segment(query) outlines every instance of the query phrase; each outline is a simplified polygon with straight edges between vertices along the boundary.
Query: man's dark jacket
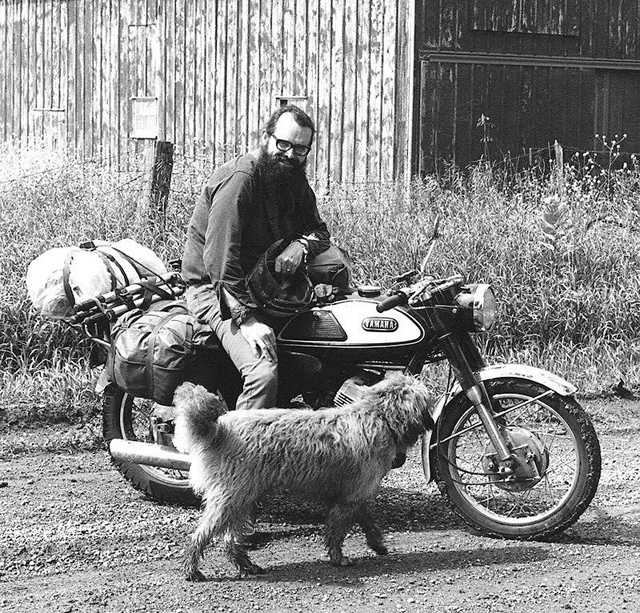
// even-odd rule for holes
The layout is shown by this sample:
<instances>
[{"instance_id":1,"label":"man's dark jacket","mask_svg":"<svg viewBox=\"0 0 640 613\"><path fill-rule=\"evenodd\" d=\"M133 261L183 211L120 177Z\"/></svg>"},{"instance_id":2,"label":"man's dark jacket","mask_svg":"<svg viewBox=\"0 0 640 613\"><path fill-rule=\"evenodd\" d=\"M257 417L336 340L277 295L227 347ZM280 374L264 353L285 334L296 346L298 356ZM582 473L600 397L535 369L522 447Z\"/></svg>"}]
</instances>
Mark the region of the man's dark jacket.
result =
<instances>
[{"instance_id":1,"label":"man's dark jacket","mask_svg":"<svg viewBox=\"0 0 640 613\"><path fill-rule=\"evenodd\" d=\"M276 198L266 198L266 189L257 167L259 150L231 160L214 171L197 202L189 224L182 263L182 274L189 285L213 284L220 301L222 317L226 319L231 315L221 290L222 286L243 305L253 309L244 279L268 247L281 238L292 239L305 237L309 239L309 258L329 248L329 233L318 213L315 194L306 180L294 188L283 188Z\"/></svg>"}]
</instances>

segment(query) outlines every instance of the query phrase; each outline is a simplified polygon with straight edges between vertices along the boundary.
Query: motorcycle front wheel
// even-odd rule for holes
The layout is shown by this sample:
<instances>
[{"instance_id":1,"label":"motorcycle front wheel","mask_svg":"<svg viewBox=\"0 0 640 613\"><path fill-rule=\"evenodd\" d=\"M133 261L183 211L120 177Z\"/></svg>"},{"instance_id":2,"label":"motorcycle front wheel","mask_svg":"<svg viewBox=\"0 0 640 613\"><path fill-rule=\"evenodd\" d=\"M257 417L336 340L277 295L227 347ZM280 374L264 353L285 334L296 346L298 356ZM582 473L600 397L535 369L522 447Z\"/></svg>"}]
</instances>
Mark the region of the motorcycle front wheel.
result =
<instances>
[{"instance_id":1,"label":"motorcycle front wheel","mask_svg":"<svg viewBox=\"0 0 640 613\"><path fill-rule=\"evenodd\" d=\"M157 424L157 419L162 419L161 410L167 411L168 407L162 407L151 400L134 397L111 384L105 389L103 403L103 435L107 446L113 438L161 444L170 444L170 435L159 441L160 434ZM168 503L186 505L197 505L200 501L189 485L187 471L150 466L119 460L111 457L113 463L124 477L138 490L157 501Z\"/></svg>"},{"instance_id":2,"label":"motorcycle front wheel","mask_svg":"<svg viewBox=\"0 0 640 613\"><path fill-rule=\"evenodd\" d=\"M562 531L574 523L585 510L595 495L601 471L600 447L595 430L588 415L573 397L564 397L537 383L517 378L504 378L484 382L491 399L497 423L523 468L510 475L500 474L495 459L495 451L473 406L465 394L460 394L445 408L439 422L435 447L431 450L438 487L458 515L470 526L485 535L517 539L546 539Z\"/></svg>"}]
</instances>

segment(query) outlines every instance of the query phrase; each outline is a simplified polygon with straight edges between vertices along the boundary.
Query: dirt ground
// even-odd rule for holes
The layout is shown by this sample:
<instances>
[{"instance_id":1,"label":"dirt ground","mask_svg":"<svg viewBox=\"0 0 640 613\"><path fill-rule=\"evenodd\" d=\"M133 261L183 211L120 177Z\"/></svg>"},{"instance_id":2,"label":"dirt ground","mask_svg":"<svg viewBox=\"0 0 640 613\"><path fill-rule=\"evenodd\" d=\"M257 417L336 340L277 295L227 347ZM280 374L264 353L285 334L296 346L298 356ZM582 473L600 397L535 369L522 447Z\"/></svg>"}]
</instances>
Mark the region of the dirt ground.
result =
<instances>
[{"instance_id":1,"label":"dirt ground","mask_svg":"<svg viewBox=\"0 0 640 613\"><path fill-rule=\"evenodd\" d=\"M197 584L185 582L179 571L181 554L199 515L199 510L160 505L135 492L111 465L105 451L56 454L40 451L0 456L0 612L106 612L287 611L308 613L318 611L467 612L640 611L640 405L619 400L599 403L597 414L623 417L596 421L602 447L603 471L597 497L576 525L552 542L523 542L491 539L473 534L451 514L434 485L424 483L417 453L386 479L376 504L391 552L387 557L377 557L366 548L361 533L349 534L344 552L357 560L354 567L336 569L327 563L321 536L322 509L279 499L269 504L262 517L252 557L269 574L239 580L216 548L209 550L201 568L211 580Z\"/></svg>"}]
</instances>

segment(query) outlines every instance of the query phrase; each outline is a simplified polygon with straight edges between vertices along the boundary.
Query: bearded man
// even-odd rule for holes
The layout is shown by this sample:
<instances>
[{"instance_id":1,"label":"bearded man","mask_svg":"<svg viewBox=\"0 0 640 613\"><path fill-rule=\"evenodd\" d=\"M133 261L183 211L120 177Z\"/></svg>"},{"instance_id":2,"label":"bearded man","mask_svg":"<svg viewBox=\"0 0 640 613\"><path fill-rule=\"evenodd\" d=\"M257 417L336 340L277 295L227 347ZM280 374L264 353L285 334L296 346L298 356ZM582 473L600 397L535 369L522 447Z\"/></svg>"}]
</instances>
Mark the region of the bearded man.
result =
<instances>
[{"instance_id":1,"label":"bearded man","mask_svg":"<svg viewBox=\"0 0 640 613\"><path fill-rule=\"evenodd\" d=\"M257 309L250 297L245 279L266 250L280 238L292 241L275 261L275 272L285 275L292 275L307 257L311 258L329 247L329 233L317 210L316 197L306 178L305 167L315 132L314 124L307 114L292 104L279 108L270 118L262 135L260 148L228 162L214 171L197 202L189 224L182 262L182 273L187 283L186 298L189 309L212 328L241 375L244 386L236 404L237 409L275 407L277 394L277 359L274 323Z\"/></svg>"}]
</instances>

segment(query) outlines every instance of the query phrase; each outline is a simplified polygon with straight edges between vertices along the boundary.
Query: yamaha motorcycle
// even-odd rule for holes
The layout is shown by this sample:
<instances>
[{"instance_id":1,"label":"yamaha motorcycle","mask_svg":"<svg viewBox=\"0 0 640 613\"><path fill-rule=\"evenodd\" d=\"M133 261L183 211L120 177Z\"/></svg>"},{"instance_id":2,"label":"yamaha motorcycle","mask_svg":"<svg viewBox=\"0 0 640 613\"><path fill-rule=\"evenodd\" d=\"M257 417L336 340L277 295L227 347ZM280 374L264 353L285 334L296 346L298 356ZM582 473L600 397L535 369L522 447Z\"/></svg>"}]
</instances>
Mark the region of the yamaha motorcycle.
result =
<instances>
[{"instance_id":1,"label":"yamaha motorcycle","mask_svg":"<svg viewBox=\"0 0 640 613\"><path fill-rule=\"evenodd\" d=\"M518 539L538 539L552 536L575 523L596 494L601 468L600 446L592 422L575 397L576 387L551 372L523 364L489 365L474 340L474 334L490 330L496 318L496 299L489 284L467 284L459 274L437 279L425 272L437 234L437 224L421 269L399 276L393 290L383 294L379 287L365 286L334 302L318 304L290 319L277 334L280 380L280 406L305 406L319 409L349 403L392 370L420 376L426 366L439 362L449 363L449 380L435 407L436 428L422 439L422 463L426 482L434 480L454 510L468 525L485 535ZM103 391L103 431L113 463L133 486L158 501L185 504L198 502L188 484L189 458L172 447L172 409L146 399L131 396L111 383ZM240 378L223 349L214 341L199 347L194 365L186 378L221 394L231 410L241 388ZM99 313L80 317L76 321L98 343L108 348L108 321L119 313L102 307ZM121 309L134 304L131 288L125 288ZM179 288L179 274L162 280Z\"/></svg>"}]
</instances>

